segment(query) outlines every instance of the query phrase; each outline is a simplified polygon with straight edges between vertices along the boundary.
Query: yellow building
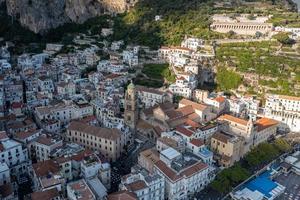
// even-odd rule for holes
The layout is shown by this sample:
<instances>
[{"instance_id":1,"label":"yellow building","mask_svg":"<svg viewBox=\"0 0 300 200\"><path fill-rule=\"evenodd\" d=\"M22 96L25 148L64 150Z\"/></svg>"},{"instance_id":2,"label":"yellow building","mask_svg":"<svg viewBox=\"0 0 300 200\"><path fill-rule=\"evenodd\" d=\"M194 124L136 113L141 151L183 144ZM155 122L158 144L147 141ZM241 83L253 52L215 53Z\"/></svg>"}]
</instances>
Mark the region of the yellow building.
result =
<instances>
[{"instance_id":1,"label":"yellow building","mask_svg":"<svg viewBox=\"0 0 300 200\"><path fill-rule=\"evenodd\" d=\"M117 129L111 129L92 126L80 122L72 121L68 127L66 135L67 141L76 143L81 145L88 149L95 151L98 151L104 156L111 161L116 161L120 156L123 150L126 143L125 139L122 133Z\"/></svg>"},{"instance_id":2,"label":"yellow building","mask_svg":"<svg viewBox=\"0 0 300 200\"><path fill-rule=\"evenodd\" d=\"M241 158L243 151L243 138L236 136L223 132L217 132L212 136L211 141L211 148L215 153L219 162L219 164L225 167L228 167L232 165Z\"/></svg>"}]
</instances>

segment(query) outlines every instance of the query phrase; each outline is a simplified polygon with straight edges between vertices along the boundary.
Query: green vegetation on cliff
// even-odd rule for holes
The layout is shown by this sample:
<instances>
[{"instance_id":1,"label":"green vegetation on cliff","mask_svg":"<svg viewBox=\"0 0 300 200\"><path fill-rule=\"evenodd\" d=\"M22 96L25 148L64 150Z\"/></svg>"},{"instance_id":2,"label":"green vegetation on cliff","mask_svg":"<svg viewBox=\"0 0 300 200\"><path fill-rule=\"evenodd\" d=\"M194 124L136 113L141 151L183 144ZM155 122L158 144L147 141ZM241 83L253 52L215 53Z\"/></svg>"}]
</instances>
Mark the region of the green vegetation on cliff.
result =
<instances>
[{"instance_id":1,"label":"green vegetation on cliff","mask_svg":"<svg viewBox=\"0 0 300 200\"><path fill-rule=\"evenodd\" d=\"M227 91L231 89L235 89L236 88L242 83L242 79L240 75L233 71L227 70L226 68L220 67L218 68L217 77L218 89L220 90Z\"/></svg>"},{"instance_id":2,"label":"green vegetation on cliff","mask_svg":"<svg viewBox=\"0 0 300 200\"><path fill-rule=\"evenodd\" d=\"M300 60L296 54L287 54L279 42L275 41L266 41L262 42L234 43L218 45L217 50L217 58L219 62L219 66L223 66L234 69L238 73L255 73L260 77L258 81L261 85L270 87L276 89L271 92L282 94L294 95L296 94L295 85L300 84L300 81L296 79L300 74ZM230 83L230 79L224 78L224 81L219 73L217 77L220 87L222 82L227 81L232 87L233 83ZM279 36L279 40L285 40L283 36ZM291 47L287 47L289 52ZM290 74L296 74L293 76ZM270 77L267 79L264 77ZM222 89L228 88L226 87Z\"/></svg>"},{"instance_id":3,"label":"green vegetation on cliff","mask_svg":"<svg viewBox=\"0 0 300 200\"><path fill-rule=\"evenodd\" d=\"M223 194L231 191L233 187L237 186L237 185L245 180L250 177L250 174L263 167L282 154L290 151L292 147L286 140L282 139L277 139L271 143L262 143L257 146L250 151L242 160L242 161L235 164L231 167L222 171L217 175L215 179L210 186L216 191Z\"/></svg>"},{"instance_id":4,"label":"green vegetation on cliff","mask_svg":"<svg viewBox=\"0 0 300 200\"><path fill-rule=\"evenodd\" d=\"M158 79L163 81L164 79L168 81L170 83L174 83L176 78L174 74L170 71L169 66L168 64L146 64L143 69L142 72L150 78L153 79Z\"/></svg>"},{"instance_id":5,"label":"green vegetation on cliff","mask_svg":"<svg viewBox=\"0 0 300 200\"><path fill-rule=\"evenodd\" d=\"M131 42L147 45L153 47L157 47L163 44L170 45L179 44L185 35L193 35L204 39L223 38L223 34L216 33L209 30L210 19L210 15L213 14L213 5L212 1L202 0L191 0L187 2L186 0L176 0L172 1L166 0L143 0L138 2L135 8L129 12L118 16L115 21L115 30L114 39L124 39ZM161 16L161 20L155 21L155 16Z\"/></svg>"}]
</instances>

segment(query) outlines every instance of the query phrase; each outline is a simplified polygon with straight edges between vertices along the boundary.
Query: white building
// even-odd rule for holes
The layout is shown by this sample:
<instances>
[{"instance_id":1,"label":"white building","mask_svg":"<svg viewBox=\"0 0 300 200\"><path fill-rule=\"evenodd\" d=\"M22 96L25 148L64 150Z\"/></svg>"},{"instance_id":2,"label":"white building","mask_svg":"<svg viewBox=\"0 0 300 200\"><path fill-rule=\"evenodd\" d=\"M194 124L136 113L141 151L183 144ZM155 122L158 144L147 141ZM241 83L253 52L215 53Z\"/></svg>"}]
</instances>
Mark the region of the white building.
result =
<instances>
[{"instance_id":1,"label":"white building","mask_svg":"<svg viewBox=\"0 0 300 200\"><path fill-rule=\"evenodd\" d=\"M195 51L199 50L197 49L203 46L204 44L204 40L197 38L191 37L189 38L187 37L182 41L181 46L183 47L191 49Z\"/></svg>"},{"instance_id":2,"label":"white building","mask_svg":"<svg viewBox=\"0 0 300 200\"><path fill-rule=\"evenodd\" d=\"M221 96L216 96L218 97L214 97L210 98L210 97L204 99L204 103L205 103L212 106L213 108L213 112L217 114L218 115L224 112L226 108L226 104L227 100L225 97Z\"/></svg>"},{"instance_id":3,"label":"white building","mask_svg":"<svg viewBox=\"0 0 300 200\"><path fill-rule=\"evenodd\" d=\"M274 32L285 32L290 33L292 34L292 38L295 39L299 38L300 36L300 28L284 27L275 27L274 30Z\"/></svg>"},{"instance_id":4,"label":"white building","mask_svg":"<svg viewBox=\"0 0 300 200\"><path fill-rule=\"evenodd\" d=\"M124 45L124 41L120 40L122 41L116 41L112 42L111 47L110 47L112 51L116 51L120 49L122 45L123 46Z\"/></svg>"},{"instance_id":5,"label":"white building","mask_svg":"<svg viewBox=\"0 0 300 200\"><path fill-rule=\"evenodd\" d=\"M88 185L84 179L81 179L75 182L72 182L67 185L67 195L69 200L82 200L80 199L89 200L96 200L96 198L90 187Z\"/></svg>"},{"instance_id":6,"label":"white building","mask_svg":"<svg viewBox=\"0 0 300 200\"><path fill-rule=\"evenodd\" d=\"M39 53L41 54L36 54L32 56L32 61L33 65L35 65L37 67L41 66L46 60L48 57L49 59L49 55L46 53Z\"/></svg>"},{"instance_id":7,"label":"white building","mask_svg":"<svg viewBox=\"0 0 300 200\"><path fill-rule=\"evenodd\" d=\"M246 107L246 106L245 102L244 102L239 99L228 99L229 107L229 111L235 115L238 115L242 113L242 111L244 111Z\"/></svg>"},{"instance_id":8,"label":"white building","mask_svg":"<svg viewBox=\"0 0 300 200\"><path fill-rule=\"evenodd\" d=\"M6 183L10 183L10 173L8 165L4 162L0 162L0 186L3 185L8 184Z\"/></svg>"},{"instance_id":9,"label":"white building","mask_svg":"<svg viewBox=\"0 0 300 200\"><path fill-rule=\"evenodd\" d=\"M43 124L47 125L49 120L50 121L59 121L60 125L64 125L68 124L71 120L77 119L81 119L85 117L93 115L93 108L87 101L79 99L79 100L72 102L59 103L55 105L44 106L38 107L35 108L35 116L37 120L41 125L44 129ZM57 123L56 122L53 128L57 127ZM54 132L57 131L56 129L55 130L50 132Z\"/></svg>"},{"instance_id":10,"label":"white building","mask_svg":"<svg viewBox=\"0 0 300 200\"><path fill-rule=\"evenodd\" d=\"M6 71L11 70L11 64L5 59L0 59L0 72L2 73Z\"/></svg>"},{"instance_id":11,"label":"white building","mask_svg":"<svg viewBox=\"0 0 300 200\"><path fill-rule=\"evenodd\" d=\"M35 148L36 158L38 161L42 161L50 159L50 157L51 151L55 150L57 148L62 147L63 143L61 139L56 138L49 136L48 138L46 135L42 135L38 137L37 140L33 142L34 148Z\"/></svg>"},{"instance_id":12,"label":"white building","mask_svg":"<svg viewBox=\"0 0 300 200\"><path fill-rule=\"evenodd\" d=\"M250 119L255 120L256 120L257 115L258 115L260 103L260 100L258 100L253 96L242 96L241 99L245 104L246 106L246 114Z\"/></svg>"},{"instance_id":13,"label":"white building","mask_svg":"<svg viewBox=\"0 0 300 200\"><path fill-rule=\"evenodd\" d=\"M193 89L195 88L190 82L183 77L179 77L181 78L177 78L175 83L174 83L169 86L169 90L175 95L184 97L190 99L192 96Z\"/></svg>"},{"instance_id":14,"label":"white building","mask_svg":"<svg viewBox=\"0 0 300 200\"><path fill-rule=\"evenodd\" d=\"M210 182L212 177L210 175L210 169L208 165L198 160L198 158L191 156L194 154L188 155L183 155L179 154L173 150L169 150L167 149L163 151L169 151L164 154L164 156L168 161L166 164L162 159L155 163L154 173L161 175L165 178L165 198L172 199L187 199L189 195L191 195L196 192L200 191Z\"/></svg>"},{"instance_id":15,"label":"white building","mask_svg":"<svg viewBox=\"0 0 300 200\"><path fill-rule=\"evenodd\" d=\"M53 54L60 51L62 49L63 45L61 44L47 43L46 46L46 50L44 52L46 53Z\"/></svg>"},{"instance_id":16,"label":"white building","mask_svg":"<svg viewBox=\"0 0 300 200\"><path fill-rule=\"evenodd\" d=\"M0 159L1 163L6 163L10 170L10 174L18 177L21 174L27 172L28 169L27 169L30 164L30 160L28 158L28 153L27 148L23 148L22 144L14 140L7 137L5 132L1 132L0 135Z\"/></svg>"},{"instance_id":17,"label":"white building","mask_svg":"<svg viewBox=\"0 0 300 200\"><path fill-rule=\"evenodd\" d=\"M195 138L204 140L205 144L208 140L209 141L213 134L217 132L218 130L218 126L216 124L208 123L210 124L200 126L198 127L193 127L196 129L195 134L194 133Z\"/></svg>"},{"instance_id":18,"label":"white building","mask_svg":"<svg viewBox=\"0 0 300 200\"><path fill-rule=\"evenodd\" d=\"M191 151L194 154L200 157L203 162L209 165L211 165L213 162L213 153L209 150L208 149L204 143L204 141L200 139L197 139L193 138L187 145L187 149Z\"/></svg>"},{"instance_id":19,"label":"white building","mask_svg":"<svg viewBox=\"0 0 300 200\"><path fill-rule=\"evenodd\" d=\"M266 117L274 119L280 122L279 127L281 129L285 130L289 130L293 132L300 132L300 98L298 97L279 95L268 95L266 101L265 108L265 112L264 114Z\"/></svg>"},{"instance_id":20,"label":"white building","mask_svg":"<svg viewBox=\"0 0 300 200\"><path fill-rule=\"evenodd\" d=\"M100 60L97 66L97 71L100 72L107 72L119 74L125 73L126 70L127 72L128 67L119 61L115 60L102 60L101 62Z\"/></svg>"},{"instance_id":21,"label":"white building","mask_svg":"<svg viewBox=\"0 0 300 200\"><path fill-rule=\"evenodd\" d=\"M88 185L94 194L97 200L107 200L107 190L101 181L96 177L89 179L86 180Z\"/></svg>"},{"instance_id":22,"label":"white building","mask_svg":"<svg viewBox=\"0 0 300 200\"><path fill-rule=\"evenodd\" d=\"M200 71L199 67L200 68L198 64L195 62L192 62L188 63L188 64L184 66L184 72L187 73L191 73L197 75L198 75Z\"/></svg>"},{"instance_id":23,"label":"white building","mask_svg":"<svg viewBox=\"0 0 300 200\"><path fill-rule=\"evenodd\" d=\"M163 59L164 60L169 61L171 55L175 54L180 57L185 55L186 56L190 56L192 53L194 51L188 48L182 47L166 47L162 46L158 51L158 54L159 58Z\"/></svg>"},{"instance_id":24,"label":"white building","mask_svg":"<svg viewBox=\"0 0 300 200\"><path fill-rule=\"evenodd\" d=\"M173 95L169 92L167 92L161 91L157 89L140 86L138 86L136 87L138 98L143 105L147 108L154 106L156 104L168 102L172 102L173 100Z\"/></svg>"},{"instance_id":25,"label":"white building","mask_svg":"<svg viewBox=\"0 0 300 200\"><path fill-rule=\"evenodd\" d=\"M53 93L55 89L54 86L53 82L51 78L45 76L41 76L40 78L39 76L38 83L39 91L40 91L46 92Z\"/></svg>"},{"instance_id":26,"label":"white building","mask_svg":"<svg viewBox=\"0 0 300 200\"><path fill-rule=\"evenodd\" d=\"M157 174L152 175L144 169L140 169L138 170L133 172L123 177L122 176L120 187L119 185L120 190L127 190L127 191L135 193L138 199L151 200L158 200L165 199L164 192L164 178L161 176Z\"/></svg>"},{"instance_id":27,"label":"white building","mask_svg":"<svg viewBox=\"0 0 300 200\"><path fill-rule=\"evenodd\" d=\"M49 56L47 53L42 53L40 54L36 54L32 56L31 56L27 54L23 54L18 57L18 66L19 66L23 69L28 67L32 67L37 68L41 67L42 65Z\"/></svg>"},{"instance_id":28,"label":"white building","mask_svg":"<svg viewBox=\"0 0 300 200\"><path fill-rule=\"evenodd\" d=\"M43 191L55 188L60 192L64 190L65 188L66 181L61 172L59 164L53 160L45 160L47 161L38 162L32 165L32 170L31 174L33 182L32 187L34 192L35 191Z\"/></svg>"},{"instance_id":29,"label":"white building","mask_svg":"<svg viewBox=\"0 0 300 200\"><path fill-rule=\"evenodd\" d=\"M99 171L101 168L101 162L97 156L93 155L90 156L85 158L84 158L82 162L81 163L81 173L82 177L86 178L87 179L97 176Z\"/></svg>"},{"instance_id":30,"label":"white building","mask_svg":"<svg viewBox=\"0 0 300 200\"><path fill-rule=\"evenodd\" d=\"M254 35L258 32L263 33L261 34L266 34L270 33L273 29L273 24L271 23L267 23L267 19L268 20L270 16L252 16L251 18L250 14L246 14L234 17L234 18L226 14L215 14L212 18L213 22L210 26L211 30L222 33L227 33L231 31L233 31L238 34L243 35Z\"/></svg>"},{"instance_id":31,"label":"white building","mask_svg":"<svg viewBox=\"0 0 300 200\"><path fill-rule=\"evenodd\" d=\"M63 82L61 82L57 84L57 91L58 95L71 97L72 96L76 94L76 85L72 82L67 82L69 83Z\"/></svg>"},{"instance_id":32,"label":"white building","mask_svg":"<svg viewBox=\"0 0 300 200\"><path fill-rule=\"evenodd\" d=\"M173 66L179 67L183 67L189 63L190 62L190 58L187 56L183 54L179 53L171 53L173 54L169 55L169 63Z\"/></svg>"},{"instance_id":33,"label":"white building","mask_svg":"<svg viewBox=\"0 0 300 200\"><path fill-rule=\"evenodd\" d=\"M9 60L11 56L9 50L8 51L8 46L6 45L7 46L2 46L0 49L0 58L4 59L8 59Z\"/></svg>"},{"instance_id":34,"label":"white building","mask_svg":"<svg viewBox=\"0 0 300 200\"><path fill-rule=\"evenodd\" d=\"M138 64L138 57L133 51L125 50L123 52L123 62L127 64L131 67L137 66Z\"/></svg>"}]
</instances>

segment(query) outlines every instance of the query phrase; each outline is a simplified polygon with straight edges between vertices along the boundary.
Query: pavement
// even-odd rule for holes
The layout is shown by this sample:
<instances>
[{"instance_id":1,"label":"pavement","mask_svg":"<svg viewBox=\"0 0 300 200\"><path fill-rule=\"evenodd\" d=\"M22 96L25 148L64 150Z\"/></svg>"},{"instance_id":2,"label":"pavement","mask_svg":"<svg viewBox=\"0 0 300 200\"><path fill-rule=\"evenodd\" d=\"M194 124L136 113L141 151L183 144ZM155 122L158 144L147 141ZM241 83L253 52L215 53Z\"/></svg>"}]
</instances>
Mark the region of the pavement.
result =
<instances>
[{"instance_id":1,"label":"pavement","mask_svg":"<svg viewBox=\"0 0 300 200\"><path fill-rule=\"evenodd\" d=\"M274 180L280 184L286 187L286 188L283 194L279 196L276 200L300 200L300 176L294 173L295 172L291 172L288 174L282 174L275 178Z\"/></svg>"},{"instance_id":2,"label":"pavement","mask_svg":"<svg viewBox=\"0 0 300 200\"><path fill-rule=\"evenodd\" d=\"M128 154L126 156L125 154L120 157L116 162L112 164L111 177L111 191L109 192L113 192L118 190L118 185L119 185L121 181L121 177L130 173L131 171L131 167L132 167L137 164L138 158L139 153L144 150L152 147L156 145L151 142L142 139L142 143L140 143L134 142L133 146L128 150Z\"/></svg>"},{"instance_id":3,"label":"pavement","mask_svg":"<svg viewBox=\"0 0 300 200\"><path fill-rule=\"evenodd\" d=\"M194 194L193 199L196 200L218 200L222 199L223 196L208 187L203 190Z\"/></svg>"}]
</instances>

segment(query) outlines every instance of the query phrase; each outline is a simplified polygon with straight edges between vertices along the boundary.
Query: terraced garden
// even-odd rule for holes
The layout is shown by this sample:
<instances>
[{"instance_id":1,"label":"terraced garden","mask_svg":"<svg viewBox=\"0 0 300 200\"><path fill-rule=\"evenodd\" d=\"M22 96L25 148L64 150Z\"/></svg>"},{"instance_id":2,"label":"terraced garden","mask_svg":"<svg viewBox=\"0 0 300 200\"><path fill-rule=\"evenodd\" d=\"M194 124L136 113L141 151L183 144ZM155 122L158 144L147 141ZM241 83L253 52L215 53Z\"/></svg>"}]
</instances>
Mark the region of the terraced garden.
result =
<instances>
[{"instance_id":1,"label":"terraced garden","mask_svg":"<svg viewBox=\"0 0 300 200\"><path fill-rule=\"evenodd\" d=\"M266 41L262 42L237 43L223 44L217 47L217 58L219 62L219 69L224 68L228 68L239 73L254 73L259 75L261 84L276 89L272 92L283 94L291 94L300 95L299 90L297 87L300 83L300 61L298 52L289 46L282 47L280 43L276 41ZM294 52L290 57L289 53L292 51ZM223 82L218 84L224 84Z\"/></svg>"}]
</instances>

